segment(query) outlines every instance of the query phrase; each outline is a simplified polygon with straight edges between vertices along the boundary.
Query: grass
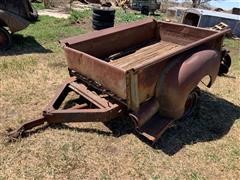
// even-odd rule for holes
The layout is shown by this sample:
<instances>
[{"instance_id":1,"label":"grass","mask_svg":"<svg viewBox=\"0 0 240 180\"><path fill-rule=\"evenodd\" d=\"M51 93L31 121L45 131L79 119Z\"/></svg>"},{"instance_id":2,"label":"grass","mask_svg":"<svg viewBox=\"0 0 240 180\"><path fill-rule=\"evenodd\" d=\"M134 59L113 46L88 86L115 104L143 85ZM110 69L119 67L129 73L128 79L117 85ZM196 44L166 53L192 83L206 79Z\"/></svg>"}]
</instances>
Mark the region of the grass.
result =
<instances>
[{"instance_id":1,"label":"grass","mask_svg":"<svg viewBox=\"0 0 240 180\"><path fill-rule=\"evenodd\" d=\"M36 10L40 10L45 9L45 7L43 3L32 3L32 5Z\"/></svg>"},{"instance_id":2,"label":"grass","mask_svg":"<svg viewBox=\"0 0 240 180\"><path fill-rule=\"evenodd\" d=\"M229 39L225 39L224 43L226 47L230 50L231 58L233 59L232 64L233 64L232 67L233 71L236 72L240 72L240 49L239 51L240 47L240 41L238 40L234 41Z\"/></svg>"},{"instance_id":3,"label":"grass","mask_svg":"<svg viewBox=\"0 0 240 180\"><path fill-rule=\"evenodd\" d=\"M201 86L203 91L197 113L187 120L179 122L165 133L155 147L151 147L132 134L122 132L122 136L114 137L109 129L101 123L84 123L70 124L48 128L32 135L27 138L21 139L14 143L5 143L3 134L0 138L0 179L238 179L240 174L240 96L239 41L225 40L226 47L230 48L233 59L233 64L228 77L218 77L213 87L209 89ZM0 56L0 110L0 132L4 133L7 128L14 127L27 120L35 118L41 115L41 111L53 96L64 79L68 77L67 66L62 49L57 41L60 39L89 31L85 26L72 24L69 20L58 19L42 16L39 21L15 35L13 48ZM117 11L117 22L128 22L143 18L133 13L128 16ZM121 130L122 123L118 123L117 127Z\"/></svg>"},{"instance_id":4,"label":"grass","mask_svg":"<svg viewBox=\"0 0 240 180\"><path fill-rule=\"evenodd\" d=\"M90 17L91 17L91 12L92 14L91 10L82 10L84 11L71 10L69 19L71 23L74 23L82 21Z\"/></svg>"}]
</instances>

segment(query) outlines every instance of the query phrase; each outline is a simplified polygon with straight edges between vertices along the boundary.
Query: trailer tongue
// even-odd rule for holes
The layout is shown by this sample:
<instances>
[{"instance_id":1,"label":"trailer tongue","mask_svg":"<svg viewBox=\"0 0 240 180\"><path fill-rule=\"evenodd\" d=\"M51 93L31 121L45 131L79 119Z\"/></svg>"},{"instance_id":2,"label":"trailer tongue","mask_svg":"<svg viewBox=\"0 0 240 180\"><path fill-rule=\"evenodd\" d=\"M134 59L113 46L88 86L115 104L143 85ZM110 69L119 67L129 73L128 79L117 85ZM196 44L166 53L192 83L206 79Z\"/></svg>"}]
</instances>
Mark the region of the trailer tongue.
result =
<instances>
[{"instance_id":1,"label":"trailer tongue","mask_svg":"<svg viewBox=\"0 0 240 180\"><path fill-rule=\"evenodd\" d=\"M23 123L19 128L8 133L8 136L13 140L23 136L27 131L39 126L45 125L50 125L62 123L79 122L108 122L108 121L121 116L126 117L127 113L127 109L125 105L119 101L116 100L113 95L95 88L91 86L87 86L85 82L75 77L71 77L66 81L58 91L56 95L42 113L42 117ZM155 142L167 128L172 123L174 122L174 119L159 117L161 116L156 116L152 118L153 111L156 112L158 111L158 106L156 100L154 101L150 101L143 105L140 114L128 113L129 116L133 121L136 127L137 132L143 135L153 142ZM75 104L68 108L61 108L65 99L70 92L73 92L79 95L79 98L77 99ZM144 123L150 119L153 120L149 123Z\"/></svg>"},{"instance_id":2,"label":"trailer tongue","mask_svg":"<svg viewBox=\"0 0 240 180\"><path fill-rule=\"evenodd\" d=\"M210 77L208 88L212 85L219 71L221 57L222 43L224 36L229 30L221 32L182 25L170 23L158 22L154 20L145 20L80 36L66 39L62 41L67 59L69 71L71 77L66 81L57 93L55 97L43 112L42 117L24 124L18 129L9 133L9 137L17 138L27 131L35 127L46 123L50 124L76 122L105 122L118 117L128 116L134 123L136 131L150 140L156 142L163 132L176 120L190 116L199 96L199 92L198 83L206 76ZM73 92L79 96L70 107L64 106L67 96Z\"/></svg>"},{"instance_id":3,"label":"trailer tongue","mask_svg":"<svg viewBox=\"0 0 240 180\"><path fill-rule=\"evenodd\" d=\"M111 119L115 118L119 116L123 113L123 108L121 108L121 105L117 104L110 100L108 100L108 95L103 93L94 91L90 89L85 85L79 81L76 77L71 77L65 82L56 94L56 95L43 112L42 117L25 123L19 128L9 133L12 138L17 138L21 136L25 132L33 128L45 124L43 123L53 124L73 122L105 122ZM61 108L65 99L71 91L79 95L79 98L75 104L69 108Z\"/></svg>"}]
</instances>

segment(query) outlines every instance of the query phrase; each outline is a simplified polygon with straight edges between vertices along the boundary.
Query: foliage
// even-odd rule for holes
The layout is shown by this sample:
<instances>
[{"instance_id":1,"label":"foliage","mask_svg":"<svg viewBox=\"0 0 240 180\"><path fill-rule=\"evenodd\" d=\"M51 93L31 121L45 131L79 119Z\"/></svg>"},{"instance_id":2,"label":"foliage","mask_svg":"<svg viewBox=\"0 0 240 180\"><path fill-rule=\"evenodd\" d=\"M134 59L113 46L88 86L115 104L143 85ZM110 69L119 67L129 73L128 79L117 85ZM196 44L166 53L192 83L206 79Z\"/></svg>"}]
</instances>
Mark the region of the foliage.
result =
<instances>
[{"instance_id":1,"label":"foliage","mask_svg":"<svg viewBox=\"0 0 240 180\"><path fill-rule=\"evenodd\" d=\"M89 18L91 15L91 11L90 9L86 9L86 10L79 11L75 10L71 10L69 19L71 23L75 23L80 21L84 19L85 18Z\"/></svg>"},{"instance_id":2,"label":"foliage","mask_svg":"<svg viewBox=\"0 0 240 180\"><path fill-rule=\"evenodd\" d=\"M36 10L40 10L45 9L44 4L42 3L32 3L32 5Z\"/></svg>"}]
</instances>

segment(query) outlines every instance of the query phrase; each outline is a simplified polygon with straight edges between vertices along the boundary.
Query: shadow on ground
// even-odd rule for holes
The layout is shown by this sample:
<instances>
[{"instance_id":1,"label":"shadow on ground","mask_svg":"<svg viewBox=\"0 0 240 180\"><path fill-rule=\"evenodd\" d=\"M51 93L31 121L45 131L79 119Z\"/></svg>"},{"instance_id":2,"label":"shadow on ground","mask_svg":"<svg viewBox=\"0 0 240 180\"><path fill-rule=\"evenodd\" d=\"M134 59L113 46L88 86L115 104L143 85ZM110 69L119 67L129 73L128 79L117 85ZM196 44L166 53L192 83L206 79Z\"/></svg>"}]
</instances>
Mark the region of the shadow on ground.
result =
<instances>
[{"instance_id":1,"label":"shadow on ground","mask_svg":"<svg viewBox=\"0 0 240 180\"><path fill-rule=\"evenodd\" d=\"M158 141L158 142L154 144L153 148L162 150L165 153L169 155L173 155L182 149L186 145L194 144L200 142L204 142L216 140L221 138L228 133L232 126L235 121L240 118L240 107L237 106L225 100L207 92L201 90L201 97L197 108L192 117L187 119L176 122L174 126L166 131ZM103 135L112 136L112 135L118 137L122 135L132 133L134 130L134 126L129 119L125 118L121 118L121 119L109 121L109 122L104 124L113 132L111 133L107 133L100 130L79 129L71 128L67 126L59 126L58 128L65 128L79 131L80 132L99 133ZM145 143L151 145L151 143L142 137L135 133L137 137Z\"/></svg>"},{"instance_id":2,"label":"shadow on ground","mask_svg":"<svg viewBox=\"0 0 240 180\"><path fill-rule=\"evenodd\" d=\"M36 53L51 53L52 51L43 47L33 36L26 36L26 37L19 34L14 34L12 37L12 45L9 50L3 51L5 52L0 51L0 56L2 55L6 56L17 55L25 54Z\"/></svg>"},{"instance_id":3,"label":"shadow on ground","mask_svg":"<svg viewBox=\"0 0 240 180\"><path fill-rule=\"evenodd\" d=\"M177 121L173 127L167 130L153 147L153 148L161 150L165 153L169 155L173 155L182 149L185 145L189 145L194 144L200 142L204 142L216 140L221 138L228 133L232 126L235 121L240 118L240 107L237 106L225 100L207 92L202 91L200 100L195 112L192 117L181 121ZM113 136L117 137L134 132L134 126L132 122L127 118L121 118L112 120L104 124L113 132L108 132L96 129L83 128L73 127L63 124L51 125L51 128L59 129L65 129L72 130L77 132L92 133L100 134L104 136ZM27 133L24 137L27 137L33 134L46 129L49 126L43 126ZM137 137L147 144L151 145L151 143L145 139L135 133Z\"/></svg>"},{"instance_id":4,"label":"shadow on ground","mask_svg":"<svg viewBox=\"0 0 240 180\"><path fill-rule=\"evenodd\" d=\"M202 93L199 104L194 115L190 118L182 121L176 122L176 125L174 127L167 130L153 148L160 149L164 152L169 155L173 155L183 148L186 145L194 144L200 142L205 142L219 139L228 133L232 126L235 121L240 118L240 107L237 106L227 101L212 94L202 91Z\"/></svg>"}]
</instances>

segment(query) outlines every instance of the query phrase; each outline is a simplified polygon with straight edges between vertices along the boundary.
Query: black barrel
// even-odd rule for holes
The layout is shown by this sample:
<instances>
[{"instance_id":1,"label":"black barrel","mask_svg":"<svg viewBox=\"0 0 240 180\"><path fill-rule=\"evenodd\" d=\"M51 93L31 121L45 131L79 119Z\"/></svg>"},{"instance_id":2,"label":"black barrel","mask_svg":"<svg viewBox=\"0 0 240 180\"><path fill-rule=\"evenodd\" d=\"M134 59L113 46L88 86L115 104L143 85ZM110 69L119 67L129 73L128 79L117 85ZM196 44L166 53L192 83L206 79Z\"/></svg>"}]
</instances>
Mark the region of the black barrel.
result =
<instances>
[{"instance_id":1,"label":"black barrel","mask_svg":"<svg viewBox=\"0 0 240 180\"><path fill-rule=\"evenodd\" d=\"M92 22L92 26L94 30L99 30L111 27L115 26L114 25L115 13L115 9L114 9L110 7L93 7Z\"/></svg>"}]
</instances>

